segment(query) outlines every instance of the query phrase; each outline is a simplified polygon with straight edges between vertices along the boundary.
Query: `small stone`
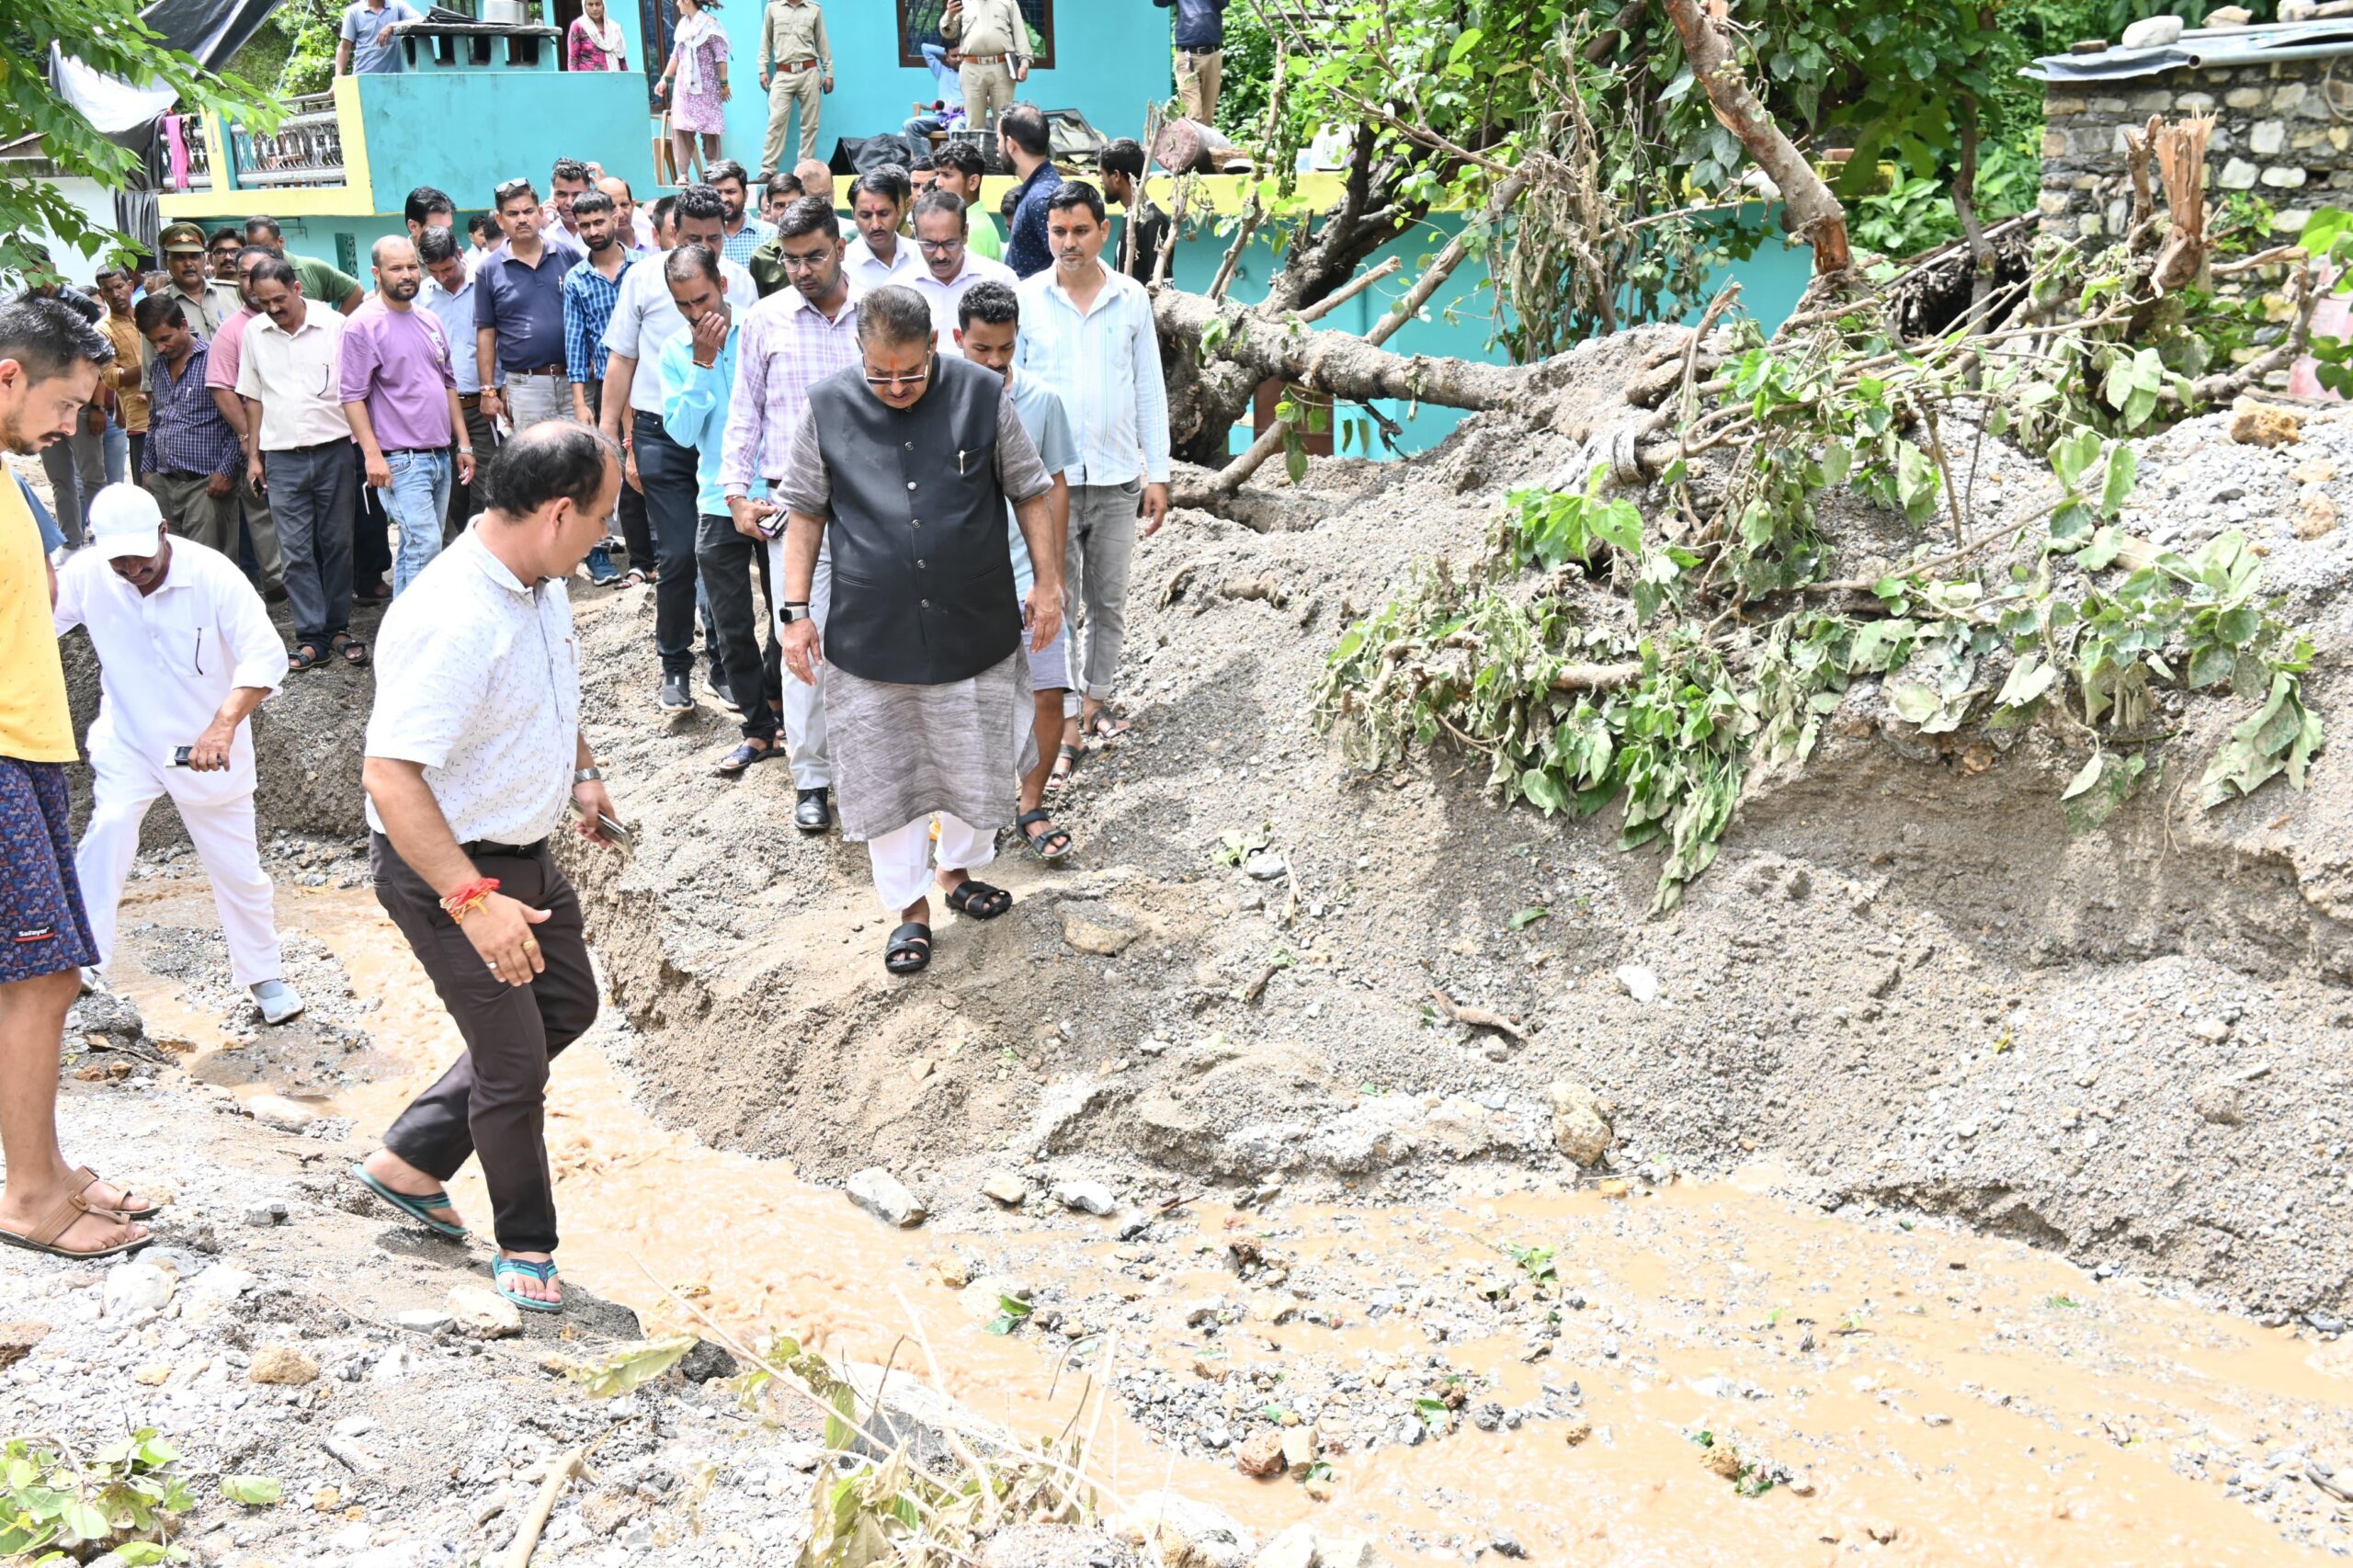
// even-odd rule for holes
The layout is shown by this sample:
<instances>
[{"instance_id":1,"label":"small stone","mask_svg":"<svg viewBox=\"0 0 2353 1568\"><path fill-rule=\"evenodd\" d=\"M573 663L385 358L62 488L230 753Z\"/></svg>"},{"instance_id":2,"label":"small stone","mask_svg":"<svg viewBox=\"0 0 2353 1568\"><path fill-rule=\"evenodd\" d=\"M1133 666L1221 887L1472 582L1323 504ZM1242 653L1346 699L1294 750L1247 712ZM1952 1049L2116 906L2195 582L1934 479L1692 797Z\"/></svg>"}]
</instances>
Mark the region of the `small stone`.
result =
<instances>
[{"instance_id":1,"label":"small stone","mask_svg":"<svg viewBox=\"0 0 2353 1568\"><path fill-rule=\"evenodd\" d=\"M2208 1043L2219 1044L2227 1040L2231 1032L2232 1026L2230 1021L2219 1017L2209 1017L2200 1020L2192 1028L2191 1032L2198 1039Z\"/></svg>"},{"instance_id":2,"label":"small stone","mask_svg":"<svg viewBox=\"0 0 2353 1568\"><path fill-rule=\"evenodd\" d=\"M1075 1181L1055 1185L1052 1192L1053 1199L1066 1209L1098 1216L1109 1216L1118 1209L1118 1199L1107 1185L1098 1181Z\"/></svg>"},{"instance_id":3,"label":"small stone","mask_svg":"<svg viewBox=\"0 0 2353 1568\"><path fill-rule=\"evenodd\" d=\"M1401 1446L1413 1447L1420 1445L1427 1437L1427 1426L1419 1416L1405 1416L1400 1418L1390 1435L1390 1440Z\"/></svg>"},{"instance_id":4,"label":"small stone","mask_svg":"<svg viewBox=\"0 0 2353 1568\"><path fill-rule=\"evenodd\" d=\"M1315 1459L1315 1437L1313 1430L1305 1426L1285 1429L1280 1436L1280 1449L1285 1465L1292 1470L1312 1466Z\"/></svg>"},{"instance_id":5,"label":"small stone","mask_svg":"<svg viewBox=\"0 0 2353 1568\"><path fill-rule=\"evenodd\" d=\"M2287 133L2285 122L2276 119L2256 122L2248 133L2248 150L2257 156L2266 157L2277 155L2285 149Z\"/></svg>"},{"instance_id":6,"label":"small stone","mask_svg":"<svg viewBox=\"0 0 2353 1568\"><path fill-rule=\"evenodd\" d=\"M433 1335L450 1325L454 1320L449 1312L432 1309L405 1309L393 1313L393 1320L396 1325L405 1330L425 1335Z\"/></svg>"},{"instance_id":7,"label":"small stone","mask_svg":"<svg viewBox=\"0 0 2353 1568\"><path fill-rule=\"evenodd\" d=\"M180 1319L185 1324L201 1324L230 1310L245 1292L258 1284L258 1278L249 1271L224 1264L213 1264L199 1272L189 1281L181 1300Z\"/></svg>"},{"instance_id":8,"label":"small stone","mask_svg":"<svg viewBox=\"0 0 2353 1568\"><path fill-rule=\"evenodd\" d=\"M1303 1524L1291 1527L1269 1540L1252 1562L1251 1568L1317 1568L1320 1560L1316 1538L1312 1527Z\"/></svg>"},{"instance_id":9,"label":"small stone","mask_svg":"<svg viewBox=\"0 0 2353 1568\"><path fill-rule=\"evenodd\" d=\"M174 1369L168 1363L145 1363L136 1368L132 1374L134 1381L148 1386L159 1386L168 1381Z\"/></svg>"},{"instance_id":10,"label":"small stone","mask_svg":"<svg viewBox=\"0 0 2353 1568\"><path fill-rule=\"evenodd\" d=\"M1587 1167L1599 1164L1614 1140L1608 1104L1584 1085L1568 1080L1559 1080L1551 1085L1548 1092L1552 1114L1552 1130L1555 1147L1578 1165Z\"/></svg>"},{"instance_id":11,"label":"small stone","mask_svg":"<svg viewBox=\"0 0 2353 1568\"><path fill-rule=\"evenodd\" d=\"M0 1321L0 1369L9 1367L25 1358L38 1344L51 1333L52 1326L46 1323L30 1320Z\"/></svg>"},{"instance_id":12,"label":"small stone","mask_svg":"<svg viewBox=\"0 0 2353 1568\"><path fill-rule=\"evenodd\" d=\"M2303 187L2307 184L2309 177L2307 171L2301 166L2284 165L2264 169L2259 181L2266 187L2279 189L2296 189Z\"/></svg>"},{"instance_id":13,"label":"small stone","mask_svg":"<svg viewBox=\"0 0 2353 1568\"><path fill-rule=\"evenodd\" d=\"M2145 18L2126 27L2120 39L2120 47L2128 50L2143 50L2165 48L2177 41L2185 29L2182 17L2171 15L2162 15Z\"/></svg>"},{"instance_id":14,"label":"small stone","mask_svg":"<svg viewBox=\"0 0 2353 1568\"><path fill-rule=\"evenodd\" d=\"M173 1276L153 1264L134 1261L117 1265L106 1274L103 1294L105 1316L122 1316L140 1312L160 1312L169 1301L175 1290Z\"/></svg>"},{"instance_id":15,"label":"small stone","mask_svg":"<svg viewBox=\"0 0 2353 1568\"><path fill-rule=\"evenodd\" d=\"M1251 1435L1235 1450L1236 1468L1245 1475L1262 1478L1280 1474L1287 1467L1283 1452L1283 1434L1277 1428L1264 1428Z\"/></svg>"},{"instance_id":16,"label":"small stone","mask_svg":"<svg viewBox=\"0 0 2353 1568\"><path fill-rule=\"evenodd\" d=\"M290 1099L277 1095L260 1095L244 1101L244 1109L256 1121L281 1131L299 1132L308 1128L315 1119L315 1113L309 1108Z\"/></svg>"},{"instance_id":17,"label":"small stone","mask_svg":"<svg viewBox=\"0 0 2353 1568\"><path fill-rule=\"evenodd\" d=\"M2236 6L2216 7L2207 12L2202 25L2209 28L2246 27L2253 19L2253 11L2246 7Z\"/></svg>"},{"instance_id":18,"label":"small stone","mask_svg":"<svg viewBox=\"0 0 2353 1568\"><path fill-rule=\"evenodd\" d=\"M1524 1560L1529 1554L1526 1549L1509 1530L1497 1528L1490 1537L1490 1549L1498 1556L1510 1559Z\"/></svg>"},{"instance_id":19,"label":"small stone","mask_svg":"<svg viewBox=\"0 0 2353 1568\"><path fill-rule=\"evenodd\" d=\"M1136 939L1139 934L1135 927L1113 915L1108 906L1101 903L1066 903L1061 906L1060 916L1063 941L1077 952L1114 958L1126 950Z\"/></svg>"},{"instance_id":20,"label":"small stone","mask_svg":"<svg viewBox=\"0 0 2353 1568\"><path fill-rule=\"evenodd\" d=\"M1727 1480L1734 1480L1738 1478L1742 1466L1742 1460L1736 1449L1728 1442L1719 1439L1702 1451L1702 1463L1711 1473Z\"/></svg>"},{"instance_id":21,"label":"small stone","mask_svg":"<svg viewBox=\"0 0 2353 1568\"><path fill-rule=\"evenodd\" d=\"M2313 458L2298 464L2290 471L2290 479L2300 484L2325 484L2336 480L2339 471L2334 462L2319 458Z\"/></svg>"},{"instance_id":22,"label":"small stone","mask_svg":"<svg viewBox=\"0 0 2353 1568\"><path fill-rule=\"evenodd\" d=\"M290 1216L289 1206L280 1200L247 1206L242 1212L243 1223L258 1228L268 1228L287 1222Z\"/></svg>"},{"instance_id":23,"label":"small stone","mask_svg":"<svg viewBox=\"0 0 2353 1568\"><path fill-rule=\"evenodd\" d=\"M2338 506L2319 484L2313 484L2302 493L2291 518L2294 533L2301 540L2315 540L2335 532L2339 525L2340 515Z\"/></svg>"},{"instance_id":24,"label":"small stone","mask_svg":"<svg viewBox=\"0 0 2353 1568\"><path fill-rule=\"evenodd\" d=\"M1030 1190L1019 1177L1010 1173L999 1172L987 1176L981 1188L983 1195L1006 1208L1017 1208L1026 1203Z\"/></svg>"},{"instance_id":25,"label":"small stone","mask_svg":"<svg viewBox=\"0 0 2353 1568\"><path fill-rule=\"evenodd\" d=\"M1581 1445L1592 1437L1592 1426L1589 1420L1578 1419L1564 1423L1561 1428L1566 1446L1574 1448Z\"/></svg>"},{"instance_id":26,"label":"small stone","mask_svg":"<svg viewBox=\"0 0 2353 1568\"><path fill-rule=\"evenodd\" d=\"M314 1381L319 1377L319 1365L313 1358L290 1346L270 1344L253 1352L248 1370L249 1381L266 1385L301 1385Z\"/></svg>"},{"instance_id":27,"label":"small stone","mask_svg":"<svg viewBox=\"0 0 2353 1568\"><path fill-rule=\"evenodd\" d=\"M2228 160L2215 181L2222 189L2247 190L2254 187L2261 172L2256 165L2234 157Z\"/></svg>"},{"instance_id":28,"label":"small stone","mask_svg":"<svg viewBox=\"0 0 2353 1568\"><path fill-rule=\"evenodd\" d=\"M459 1329L482 1338L501 1338L521 1334L523 1310L494 1290L479 1285L465 1284L453 1287L445 1301L445 1309Z\"/></svg>"},{"instance_id":29,"label":"small stone","mask_svg":"<svg viewBox=\"0 0 2353 1568\"><path fill-rule=\"evenodd\" d=\"M1873 1541L1882 1545L1893 1544L1900 1536L1900 1527L1892 1521L1881 1519L1870 1522L1866 1527L1866 1532Z\"/></svg>"},{"instance_id":30,"label":"small stone","mask_svg":"<svg viewBox=\"0 0 2353 1568\"><path fill-rule=\"evenodd\" d=\"M1951 1426L1953 1418L1949 1414L1936 1413L1928 1413L1922 1416L1923 1423L1932 1428L1940 1428Z\"/></svg>"},{"instance_id":31,"label":"small stone","mask_svg":"<svg viewBox=\"0 0 2353 1568\"><path fill-rule=\"evenodd\" d=\"M907 1229L921 1224L927 1216L926 1209L903 1183L881 1167L866 1167L850 1176L846 1192L852 1202L887 1223Z\"/></svg>"},{"instance_id":32,"label":"small stone","mask_svg":"<svg viewBox=\"0 0 2353 1568\"><path fill-rule=\"evenodd\" d=\"M1264 850L1251 856L1242 865L1246 876L1258 881L1276 881L1284 879L1288 873L1288 864L1283 857L1270 850Z\"/></svg>"},{"instance_id":33,"label":"small stone","mask_svg":"<svg viewBox=\"0 0 2353 1568\"><path fill-rule=\"evenodd\" d=\"M1615 971L1615 977L1622 991L1639 1004L1647 1006L1656 1000L1660 993L1659 982L1654 972L1645 966L1629 963L1619 967Z\"/></svg>"},{"instance_id":34,"label":"small stone","mask_svg":"<svg viewBox=\"0 0 2353 1568\"><path fill-rule=\"evenodd\" d=\"M2230 438L2234 442L2269 448L2300 441L2304 415L2297 411L2241 397L2233 406L2228 430ZM2228 187L2227 172L2223 184Z\"/></svg>"}]
</instances>

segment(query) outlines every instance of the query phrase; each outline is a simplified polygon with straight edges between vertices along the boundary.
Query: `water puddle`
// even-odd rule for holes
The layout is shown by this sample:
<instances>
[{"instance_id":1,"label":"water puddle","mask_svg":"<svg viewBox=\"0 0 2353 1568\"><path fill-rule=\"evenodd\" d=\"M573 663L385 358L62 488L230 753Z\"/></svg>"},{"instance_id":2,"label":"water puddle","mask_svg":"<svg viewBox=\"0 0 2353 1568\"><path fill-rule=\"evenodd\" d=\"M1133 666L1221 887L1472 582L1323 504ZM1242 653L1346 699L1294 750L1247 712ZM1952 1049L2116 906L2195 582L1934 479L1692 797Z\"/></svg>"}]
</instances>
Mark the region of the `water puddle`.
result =
<instances>
[{"instance_id":1,"label":"water puddle","mask_svg":"<svg viewBox=\"0 0 2353 1568\"><path fill-rule=\"evenodd\" d=\"M591 1035L554 1070L549 1131L569 1278L639 1309L653 1332L685 1324L645 1270L754 1343L788 1329L829 1355L926 1370L915 1329L938 1355L947 1392L1023 1432L1059 1430L1079 1416L1089 1374L1120 1384L1097 1441L1098 1478L1119 1495L1166 1486L1225 1508L1263 1536L1302 1518L1327 1533L1374 1536L1399 1563L1469 1562L1506 1529L1537 1562L1829 1564L1861 1551L1908 1562L2284 1563L2353 1546L2345 1509L2310 1476L2353 1484L2353 1354L2088 1275L2024 1245L1952 1232L1836 1221L1733 1183L1622 1193L1537 1187L1411 1210L1188 1208L1122 1243L1111 1220L979 1213L893 1232L779 1164L709 1149L640 1112ZM421 971L365 891L281 890L281 919L325 946L366 1000L372 1051L273 1062L267 1041L220 1052L221 1015L184 1000L182 983L124 964L119 980L161 1034L185 1034L213 1081L307 1090L368 1138L459 1049ZM1317 1479L1253 1481L1201 1445L1208 1429L1234 1439L1287 1414L1317 1435ZM1070 1359L1046 1353L1038 1323L993 1335L961 1286L977 1275L1016 1280L1086 1348ZM136 923L209 930L213 917L200 881L161 878L133 883L124 919L138 958ZM461 1211L487 1219L478 1174L451 1184ZM1448 1431L1408 1446L1398 1431L1401 1407Z\"/></svg>"}]
</instances>

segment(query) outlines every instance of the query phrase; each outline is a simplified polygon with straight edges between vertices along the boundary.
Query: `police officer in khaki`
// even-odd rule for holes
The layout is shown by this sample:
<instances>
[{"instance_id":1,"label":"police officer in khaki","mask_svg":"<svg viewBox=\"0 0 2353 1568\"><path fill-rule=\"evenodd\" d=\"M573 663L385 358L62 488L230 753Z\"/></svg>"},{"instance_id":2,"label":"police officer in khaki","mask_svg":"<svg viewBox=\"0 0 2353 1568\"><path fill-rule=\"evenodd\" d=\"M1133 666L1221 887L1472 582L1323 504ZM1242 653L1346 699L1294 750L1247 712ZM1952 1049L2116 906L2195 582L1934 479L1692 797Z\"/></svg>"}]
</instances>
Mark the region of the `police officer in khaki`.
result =
<instances>
[{"instance_id":1,"label":"police officer in khaki","mask_svg":"<svg viewBox=\"0 0 2353 1568\"><path fill-rule=\"evenodd\" d=\"M1013 103L1016 85L1028 77L1030 54L1029 33L1017 0L949 0L941 19L941 36L961 53L960 77L968 130L982 130L993 123L995 115Z\"/></svg>"},{"instance_id":2,"label":"police officer in khaki","mask_svg":"<svg viewBox=\"0 0 2353 1568\"><path fill-rule=\"evenodd\" d=\"M799 160L816 157L823 96L835 88L830 49L822 12L816 0L769 0L763 17L757 79L769 98L769 115L759 174L762 179L792 167L784 155L789 118L797 105L800 118Z\"/></svg>"}]
</instances>

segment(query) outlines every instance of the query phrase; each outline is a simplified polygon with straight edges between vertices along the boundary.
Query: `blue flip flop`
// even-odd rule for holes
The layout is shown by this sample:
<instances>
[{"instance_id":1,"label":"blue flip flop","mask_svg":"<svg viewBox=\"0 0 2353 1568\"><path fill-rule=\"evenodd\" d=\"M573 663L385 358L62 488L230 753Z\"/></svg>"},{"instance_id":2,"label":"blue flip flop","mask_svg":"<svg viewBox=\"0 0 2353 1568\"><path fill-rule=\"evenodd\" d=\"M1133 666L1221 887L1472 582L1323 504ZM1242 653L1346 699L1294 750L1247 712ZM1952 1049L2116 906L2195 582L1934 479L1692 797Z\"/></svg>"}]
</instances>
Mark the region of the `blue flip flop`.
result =
<instances>
[{"instance_id":1,"label":"blue flip flop","mask_svg":"<svg viewBox=\"0 0 2353 1568\"><path fill-rule=\"evenodd\" d=\"M543 1283L551 1282L558 1272L554 1262L530 1262L501 1256L494 1261L494 1285L498 1294L524 1310L552 1313L562 1310L563 1301L548 1301L510 1290L502 1282L506 1276L511 1274L526 1275Z\"/></svg>"},{"instance_id":2,"label":"blue flip flop","mask_svg":"<svg viewBox=\"0 0 2353 1568\"><path fill-rule=\"evenodd\" d=\"M392 1190L374 1177L360 1165L350 1167L353 1175L365 1187L405 1215L443 1237L460 1240L467 1239L469 1233L464 1227L430 1217L433 1211L449 1208L445 1191L422 1196L403 1194Z\"/></svg>"}]
</instances>

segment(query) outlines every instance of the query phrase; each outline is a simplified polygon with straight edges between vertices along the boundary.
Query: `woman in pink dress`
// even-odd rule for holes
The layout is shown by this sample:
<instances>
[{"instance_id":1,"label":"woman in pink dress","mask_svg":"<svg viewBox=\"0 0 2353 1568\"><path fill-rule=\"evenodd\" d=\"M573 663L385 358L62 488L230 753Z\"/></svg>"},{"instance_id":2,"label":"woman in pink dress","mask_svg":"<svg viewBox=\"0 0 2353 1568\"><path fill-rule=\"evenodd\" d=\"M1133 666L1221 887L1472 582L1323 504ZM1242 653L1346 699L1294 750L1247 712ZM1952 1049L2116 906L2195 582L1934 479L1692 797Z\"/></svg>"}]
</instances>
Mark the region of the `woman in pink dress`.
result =
<instances>
[{"instance_id":1,"label":"woman in pink dress","mask_svg":"<svg viewBox=\"0 0 2353 1568\"><path fill-rule=\"evenodd\" d=\"M700 169L720 157L725 103L733 97L727 81L728 40L722 27L709 13L719 8L720 0L676 0L677 21L672 56L658 86L672 101L671 128L675 166L681 186L700 178ZM696 160L696 136L701 139L701 159Z\"/></svg>"},{"instance_id":2,"label":"woman in pink dress","mask_svg":"<svg viewBox=\"0 0 2353 1568\"><path fill-rule=\"evenodd\" d=\"M606 0L584 0L584 15L574 19L567 32L567 69L576 72L627 72L626 39L617 20L608 20Z\"/></svg>"}]
</instances>

